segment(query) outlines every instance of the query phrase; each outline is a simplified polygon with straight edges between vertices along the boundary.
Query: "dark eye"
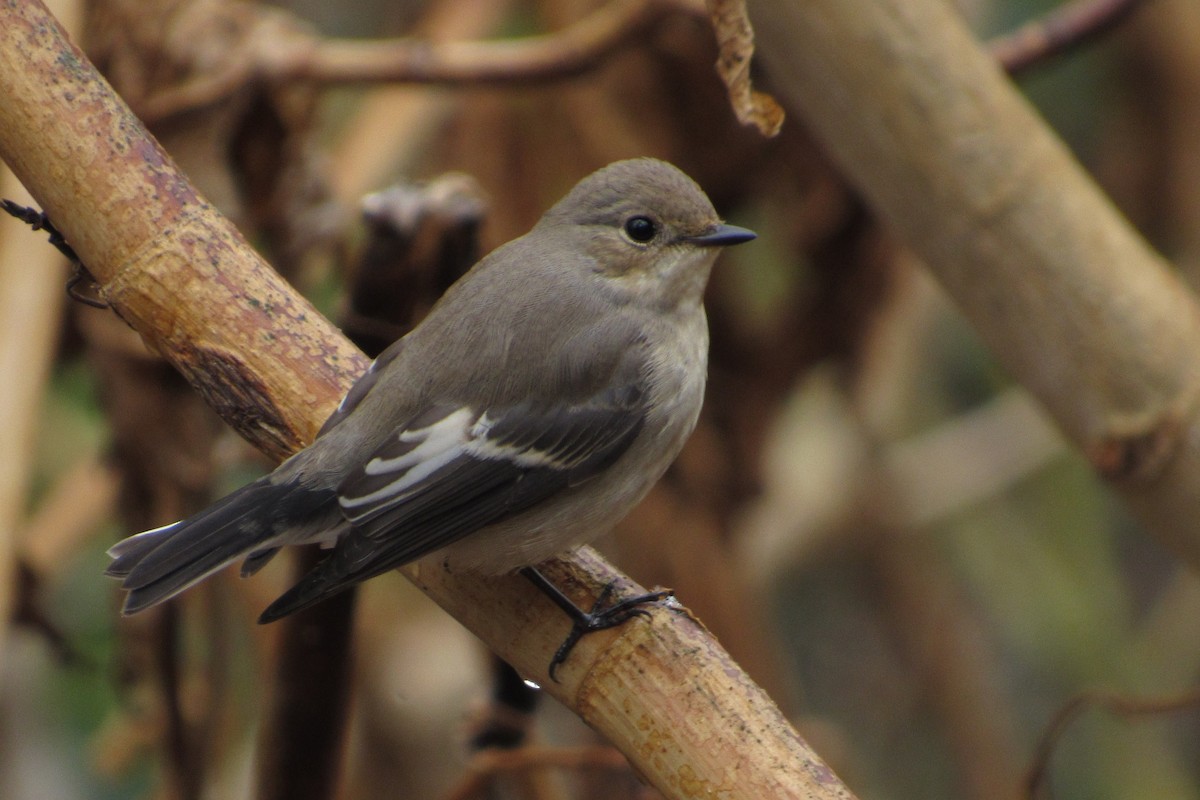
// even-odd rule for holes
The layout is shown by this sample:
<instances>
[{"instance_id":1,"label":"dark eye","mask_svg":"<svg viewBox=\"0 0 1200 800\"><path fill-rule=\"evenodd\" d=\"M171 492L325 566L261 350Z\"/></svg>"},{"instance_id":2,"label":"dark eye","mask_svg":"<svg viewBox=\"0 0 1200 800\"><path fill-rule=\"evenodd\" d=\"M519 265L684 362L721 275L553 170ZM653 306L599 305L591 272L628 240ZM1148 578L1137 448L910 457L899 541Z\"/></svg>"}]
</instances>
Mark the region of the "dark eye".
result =
<instances>
[{"instance_id":1,"label":"dark eye","mask_svg":"<svg viewBox=\"0 0 1200 800\"><path fill-rule=\"evenodd\" d=\"M626 221L624 228L625 232L632 241L639 243L646 243L653 239L658 232L658 228L655 222L649 218L644 216L635 216Z\"/></svg>"}]
</instances>

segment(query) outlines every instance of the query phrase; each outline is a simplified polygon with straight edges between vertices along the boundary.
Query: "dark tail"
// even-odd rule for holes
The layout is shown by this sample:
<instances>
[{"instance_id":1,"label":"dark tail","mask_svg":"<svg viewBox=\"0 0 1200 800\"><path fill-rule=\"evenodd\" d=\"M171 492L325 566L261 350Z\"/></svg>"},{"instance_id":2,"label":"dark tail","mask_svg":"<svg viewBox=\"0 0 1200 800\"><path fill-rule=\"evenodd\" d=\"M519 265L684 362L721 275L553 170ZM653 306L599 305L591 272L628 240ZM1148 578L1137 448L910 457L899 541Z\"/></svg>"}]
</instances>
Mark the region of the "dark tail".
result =
<instances>
[{"instance_id":1,"label":"dark tail","mask_svg":"<svg viewBox=\"0 0 1200 800\"><path fill-rule=\"evenodd\" d=\"M108 553L114 557L105 574L122 579L122 585L128 592L123 608L124 614L132 614L169 599L232 562L247 556L253 557L255 569L265 562L264 553L273 551L271 542L292 526L319 518L327 506L336 509L333 490L309 490L294 483L272 484L268 475L232 493L198 514L180 522L131 537L115 545Z\"/></svg>"},{"instance_id":2,"label":"dark tail","mask_svg":"<svg viewBox=\"0 0 1200 800\"><path fill-rule=\"evenodd\" d=\"M388 558L386 549L381 550L379 543L365 536L352 532L341 539L336 548L287 591L268 606L260 616L258 622L265 624L305 609L374 576L384 573L412 559L406 557Z\"/></svg>"}]
</instances>

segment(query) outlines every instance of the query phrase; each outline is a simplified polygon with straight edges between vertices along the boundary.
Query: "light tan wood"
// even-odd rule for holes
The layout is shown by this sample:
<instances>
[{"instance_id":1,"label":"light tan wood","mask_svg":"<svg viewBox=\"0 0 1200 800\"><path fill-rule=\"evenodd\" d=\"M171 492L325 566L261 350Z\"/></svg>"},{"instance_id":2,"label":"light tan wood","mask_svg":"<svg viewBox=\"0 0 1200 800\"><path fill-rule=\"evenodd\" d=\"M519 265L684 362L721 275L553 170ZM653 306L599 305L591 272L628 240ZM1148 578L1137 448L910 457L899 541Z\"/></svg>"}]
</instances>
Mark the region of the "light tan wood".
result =
<instances>
[{"instance_id":1,"label":"light tan wood","mask_svg":"<svg viewBox=\"0 0 1200 800\"><path fill-rule=\"evenodd\" d=\"M951 4L940 0L762 0L751 7L760 49L780 98L800 115L871 204L927 264L1005 367L1041 401L1061 428L1158 537L1195 568L1200 563L1200 427L1196 417L1200 372L1200 317L1193 294L1132 229L969 32Z\"/></svg>"}]
</instances>

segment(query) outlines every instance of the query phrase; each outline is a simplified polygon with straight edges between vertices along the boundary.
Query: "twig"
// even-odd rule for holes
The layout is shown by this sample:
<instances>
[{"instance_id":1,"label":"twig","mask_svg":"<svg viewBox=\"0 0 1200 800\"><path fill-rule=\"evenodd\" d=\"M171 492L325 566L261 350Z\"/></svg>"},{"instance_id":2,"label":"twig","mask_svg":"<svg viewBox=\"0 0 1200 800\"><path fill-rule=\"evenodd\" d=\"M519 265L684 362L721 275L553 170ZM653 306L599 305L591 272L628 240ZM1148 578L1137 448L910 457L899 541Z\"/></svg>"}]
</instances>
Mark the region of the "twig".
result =
<instances>
[{"instance_id":1,"label":"twig","mask_svg":"<svg viewBox=\"0 0 1200 800\"><path fill-rule=\"evenodd\" d=\"M528 84L566 79L583 74L640 37L669 14L681 11L681 5L663 0L615 0L560 32L509 41L434 44L401 40L389 42L323 41L309 53L297 53L269 77L336 85L369 82L397 82L460 86Z\"/></svg>"},{"instance_id":2,"label":"twig","mask_svg":"<svg viewBox=\"0 0 1200 800\"><path fill-rule=\"evenodd\" d=\"M1073 697L1057 711L1038 743L1034 757L1023 781L1024 795L1032 800L1039 796L1043 788L1050 792L1047 783L1050 763L1056 749L1067 729L1082 713L1093 707L1101 709L1120 717L1157 716L1191 710L1200 709L1200 687L1174 695L1144 698L1134 697L1103 689L1087 690Z\"/></svg>"},{"instance_id":3,"label":"twig","mask_svg":"<svg viewBox=\"0 0 1200 800\"><path fill-rule=\"evenodd\" d=\"M1121 23L1142 4L1143 0L1072 0L1038 19L1034 20L1011 32L995 37L988 42L988 49L1008 73L1015 76L1083 45L1109 32Z\"/></svg>"},{"instance_id":4,"label":"twig","mask_svg":"<svg viewBox=\"0 0 1200 800\"><path fill-rule=\"evenodd\" d=\"M700 11L680 0L616 0L559 32L504 41L434 43L405 39L373 41L325 39L298 31L262 40L254 55L240 61L217 75L206 75L147 98L137 109L144 119L155 120L217 102L257 76L274 83L301 81L327 86L374 83L404 83L448 86L523 85L568 79L587 72L639 38L670 14Z\"/></svg>"},{"instance_id":5,"label":"twig","mask_svg":"<svg viewBox=\"0 0 1200 800\"><path fill-rule=\"evenodd\" d=\"M413 175L412 162L426 154L431 145L443 135L445 122L470 98L464 93L432 91L414 91L402 84L382 84L366 89L329 151L329 180L335 195L343 206L352 207L367 192L378 188L380 175ZM431 3L411 34L431 41L477 39L495 32L510 15L518 0L457 0L453 3Z\"/></svg>"}]
</instances>

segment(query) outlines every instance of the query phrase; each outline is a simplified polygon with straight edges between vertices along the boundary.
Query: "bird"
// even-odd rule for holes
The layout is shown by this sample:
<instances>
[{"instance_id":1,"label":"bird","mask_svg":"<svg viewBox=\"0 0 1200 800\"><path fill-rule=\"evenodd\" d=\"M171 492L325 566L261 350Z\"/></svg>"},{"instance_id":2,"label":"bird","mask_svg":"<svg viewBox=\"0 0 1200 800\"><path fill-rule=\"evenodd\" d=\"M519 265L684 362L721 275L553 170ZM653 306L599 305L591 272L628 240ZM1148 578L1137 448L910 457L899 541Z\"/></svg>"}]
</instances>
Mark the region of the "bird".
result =
<instances>
[{"instance_id":1,"label":"bird","mask_svg":"<svg viewBox=\"0 0 1200 800\"><path fill-rule=\"evenodd\" d=\"M494 249L451 286L420 323L384 351L350 389L311 443L272 471L189 518L124 539L110 548L107 573L126 591L122 613L134 614L165 601L239 559L243 577L254 574L284 546L319 543L329 554L261 613L263 624L295 613L374 576L419 559L431 559L451 570L491 575L527 571L608 531L638 503L669 467L697 423L706 383L708 336L702 297L718 252L755 238L754 232L722 222L702 189L678 167L649 157L615 162L582 179L524 235ZM600 628L629 615L628 604L620 604L625 613L583 624Z\"/></svg>"}]
</instances>

